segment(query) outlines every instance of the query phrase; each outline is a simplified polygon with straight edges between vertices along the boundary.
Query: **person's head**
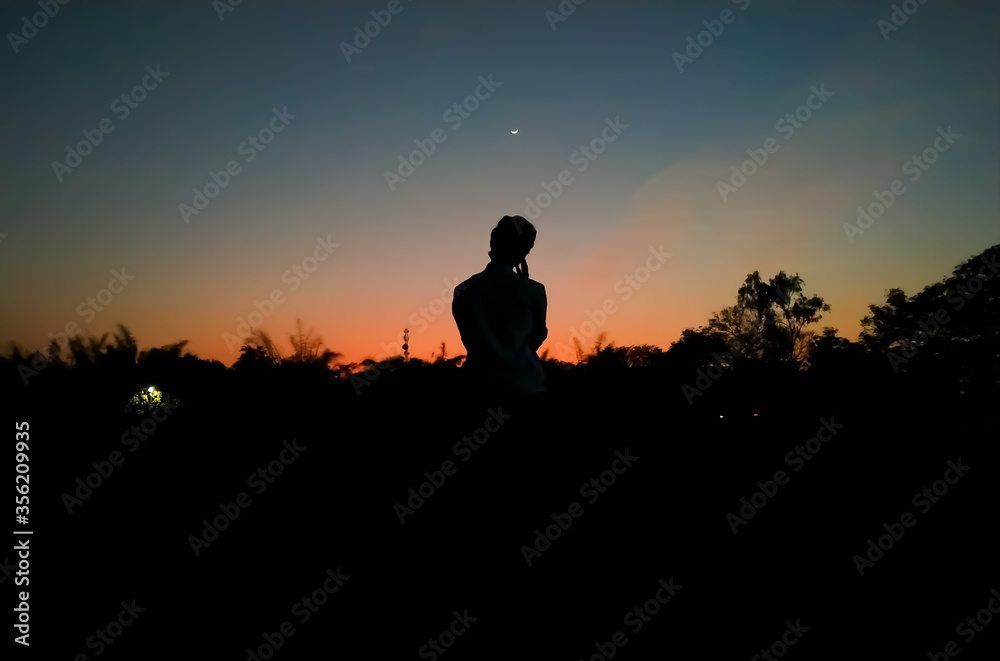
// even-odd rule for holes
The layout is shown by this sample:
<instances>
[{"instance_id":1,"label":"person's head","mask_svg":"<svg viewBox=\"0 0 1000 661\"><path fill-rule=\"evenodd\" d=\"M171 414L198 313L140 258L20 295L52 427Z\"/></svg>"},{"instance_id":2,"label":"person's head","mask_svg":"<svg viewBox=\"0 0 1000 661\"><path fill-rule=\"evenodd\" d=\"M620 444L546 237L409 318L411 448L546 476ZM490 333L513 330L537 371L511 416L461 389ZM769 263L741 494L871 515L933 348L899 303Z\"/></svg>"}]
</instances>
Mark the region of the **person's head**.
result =
<instances>
[{"instance_id":1,"label":"person's head","mask_svg":"<svg viewBox=\"0 0 1000 661\"><path fill-rule=\"evenodd\" d=\"M511 266L517 266L522 275L527 275L527 267L525 259L527 255L533 247L537 233L535 227L522 216L503 216L491 233L489 255L492 261Z\"/></svg>"}]
</instances>

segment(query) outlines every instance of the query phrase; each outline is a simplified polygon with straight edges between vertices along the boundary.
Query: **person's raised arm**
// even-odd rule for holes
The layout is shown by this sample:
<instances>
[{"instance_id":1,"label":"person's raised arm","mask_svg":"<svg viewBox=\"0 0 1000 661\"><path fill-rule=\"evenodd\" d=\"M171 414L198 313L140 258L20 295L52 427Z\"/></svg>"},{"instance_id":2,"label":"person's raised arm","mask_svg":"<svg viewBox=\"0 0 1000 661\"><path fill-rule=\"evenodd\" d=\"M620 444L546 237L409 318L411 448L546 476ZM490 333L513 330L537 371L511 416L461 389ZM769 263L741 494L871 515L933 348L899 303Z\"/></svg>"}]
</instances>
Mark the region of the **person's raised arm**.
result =
<instances>
[{"instance_id":1,"label":"person's raised arm","mask_svg":"<svg viewBox=\"0 0 1000 661\"><path fill-rule=\"evenodd\" d=\"M529 339L529 345L533 351L537 351L541 345L547 338L546 314L547 310L547 299L544 286L539 284L539 299L535 304L532 313L532 330Z\"/></svg>"}]
</instances>

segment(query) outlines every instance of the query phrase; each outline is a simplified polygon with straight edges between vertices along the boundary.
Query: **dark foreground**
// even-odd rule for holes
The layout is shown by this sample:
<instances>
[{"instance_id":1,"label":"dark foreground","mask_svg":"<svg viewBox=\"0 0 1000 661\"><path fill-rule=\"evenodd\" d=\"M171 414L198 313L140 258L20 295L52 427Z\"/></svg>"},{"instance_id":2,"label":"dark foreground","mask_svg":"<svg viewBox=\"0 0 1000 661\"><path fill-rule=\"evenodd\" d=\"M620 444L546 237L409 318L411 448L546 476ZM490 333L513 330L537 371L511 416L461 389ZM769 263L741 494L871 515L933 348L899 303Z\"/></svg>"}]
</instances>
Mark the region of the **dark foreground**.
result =
<instances>
[{"instance_id":1,"label":"dark foreground","mask_svg":"<svg viewBox=\"0 0 1000 661\"><path fill-rule=\"evenodd\" d=\"M348 384L302 375L251 378L226 372L144 375L123 386L78 372L16 390L4 413L12 447L14 420L31 423L30 653L45 659L149 659L185 656L207 659L555 659L752 658L764 648L775 658L926 658L954 640L964 659L987 658L1000 637L1000 608L999 538L996 397L914 382L834 384L803 375L720 383L689 407L675 382L624 374L555 379L544 402L485 402L458 383L454 369L383 375L358 396ZM178 395L182 403L143 441L124 433L147 416L122 414L126 395L147 382ZM1 581L12 588L15 553L8 548ZM480 428L478 450L454 445ZM743 497L760 507L738 522Z\"/></svg>"}]
</instances>

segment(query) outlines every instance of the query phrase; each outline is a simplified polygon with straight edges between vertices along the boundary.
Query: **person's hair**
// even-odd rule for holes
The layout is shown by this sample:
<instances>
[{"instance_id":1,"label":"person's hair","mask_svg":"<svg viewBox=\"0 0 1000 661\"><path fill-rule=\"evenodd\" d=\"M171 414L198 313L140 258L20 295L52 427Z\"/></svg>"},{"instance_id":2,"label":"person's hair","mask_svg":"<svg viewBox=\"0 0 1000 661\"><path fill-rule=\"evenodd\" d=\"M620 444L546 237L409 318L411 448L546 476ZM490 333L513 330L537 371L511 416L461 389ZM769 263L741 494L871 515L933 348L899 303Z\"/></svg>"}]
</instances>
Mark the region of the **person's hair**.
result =
<instances>
[{"instance_id":1,"label":"person's hair","mask_svg":"<svg viewBox=\"0 0 1000 661\"><path fill-rule=\"evenodd\" d=\"M527 266L525 258L533 247L537 233L535 228L528 220L521 216L503 216L491 233L489 255L491 259L516 264L521 275L527 276Z\"/></svg>"}]
</instances>

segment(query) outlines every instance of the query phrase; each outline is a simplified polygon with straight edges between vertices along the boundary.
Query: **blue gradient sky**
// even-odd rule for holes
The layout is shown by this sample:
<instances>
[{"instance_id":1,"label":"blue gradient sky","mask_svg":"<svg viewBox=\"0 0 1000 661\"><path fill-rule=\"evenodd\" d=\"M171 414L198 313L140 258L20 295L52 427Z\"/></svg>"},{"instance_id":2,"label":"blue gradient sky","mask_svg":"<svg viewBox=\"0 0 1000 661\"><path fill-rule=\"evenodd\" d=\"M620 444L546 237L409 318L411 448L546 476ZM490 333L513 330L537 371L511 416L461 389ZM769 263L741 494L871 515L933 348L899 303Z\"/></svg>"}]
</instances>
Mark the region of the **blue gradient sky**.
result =
<instances>
[{"instance_id":1,"label":"blue gradient sky","mask_svg":"<svg viewBox=\"0 0 1000 661\"><path fill-rule=\"evenodd\" d=\"M914 293L998 240L997 3L925 3L886 41L875 22L891 14L892 3L745 3L586 2L553 31L545 15L557 2L411 2L348 64L339 46L387 2L289 3L246 1L220 19L210 2L69 3L15 53L7 37L0 63L4 84L0 211L1 338L39 349L71 320L96 336L124 322L144 348L188 338L190 351L231 364L239 354L224 339L276 287L287 297L262 326L283 341L299 316L349 361L375 356L409 324L412 354L427 359L443 340L453 355L462 349L449 309L415 326L410 316L440 299L447 282L461 281L486 266L489 231L502 215L518 213L564 168L575 180L534 222L540 234L528 265L549 292L549 348L558 356L590 312L612 298L618 307L584 342L603 330L618 344L653 343L663 347L731 302L748 271L797 273L833 307L820 324L854 338L861 318L893 286ZM898 177L908 189L866 233L849 242L842 227ZM439 127L449 136L409 179L390 192L383 174ZM233 158L243 171L187 225L177 208ZM116 127L73 172L58 181L50 165L107 116ZM725 202L715 184L771 136L781 148ZM903 161L931 146L940 126L962 135L915 183L900 172ZM737 18L681 73L672 57L726 8ZM455 131L441 116L489 75L502 85ZM599 136L607 117L629 126L583 173L570 163L570 154ZM242 141L266 126L275 106L296 116L249 164L236 150ZM108 106L158 64L169 76L121 120ZM822 84L834 95L786 141L774 126ZM113 268L136 276L89 324L77 307L107 285ZM282 274L312 253L320 236L341 246L294 290ZM672 257L626 300L618 281L644 264L651 248L662 246ZM0 28L15 32L38 5L14 2L0 6Z\"/></svg>"}]
</instances>

